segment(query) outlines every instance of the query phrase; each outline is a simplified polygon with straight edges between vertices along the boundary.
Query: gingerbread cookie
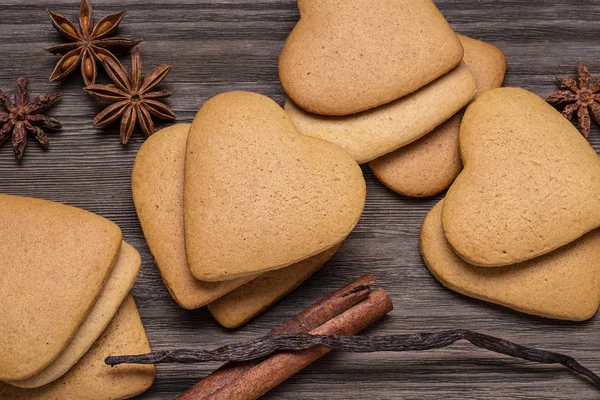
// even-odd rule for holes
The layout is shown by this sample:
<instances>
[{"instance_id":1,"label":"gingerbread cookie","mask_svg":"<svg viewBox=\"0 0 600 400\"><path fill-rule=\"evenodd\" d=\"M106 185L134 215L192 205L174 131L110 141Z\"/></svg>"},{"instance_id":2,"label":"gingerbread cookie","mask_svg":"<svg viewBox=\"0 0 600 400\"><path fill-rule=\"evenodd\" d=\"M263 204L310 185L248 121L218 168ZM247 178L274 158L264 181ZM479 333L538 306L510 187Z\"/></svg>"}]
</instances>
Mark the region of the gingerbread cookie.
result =
<instances>
[{"instance_id":1,"label":"gingerbread cookie","mask_svg":"<svg viewBox=\"0 0 600 400\"><path fill-rule=\"evenodd\" d=\"M199 307L222 296L253 277L246 277L231 281L217 282L204 282L196 280L191 274L187 265L183 235L183 183L186 142L190 125L181 124L166 128L156 133L147 140L138 153L134 167L132 181L134 200L145 235L166 285L180 305L190 309ZM311 258L324 261L316 264L307 260L276 271L270 272L243 287L233 296L212 303L210 308L218 321L226 327L234 327L243 324L265 309L305 280L326 261L322 254ZM250 288L260 288L260 297L252 298ZM330 250L327 252L330 258L334 251Z\"/></svg>"},{"instance_id":2,"label":"gingerbread cookie","mask_svg":"<svg viewBox=\"0 0 600 400\"><path fill-rule=\"evenodd\" d=\"M358 163L368 162L409 144L431 131L455 114L471 100L476 92L476 83L466 64L461 63L457 68L414 93L388 104L360 113L345 117L327 117L309 113L287 100L285 110L300 133L323 139L336 144L348 151Z\"/></svg>"},{"instance_id":3,"label":"gingerbread cookie","mask_svg":"<svg viewBox=\"0 0 600 400\"><path fill-rule=\"evenodd\" d=\"M227 328L236 328L249 321L295 289L325 264L337 251L341 244L331 249L289 267L269 272L216 300L207 306L210 312L221 325Z\"/></svg>"},{"instance_id":4,"label":"gingerbread cookie","mask_svg":"<svg viewBox=\"0 0 600 400\"><path fill-rule=\"evenodd\" d=\"M118 226L104 218L80 209L48 201L0 194L0 259L3 266L0 282L0 307L2 314L0 321L0 380L22 380L31 377L49 365L62 352L85 319L95 302L116 261L121 247L122 235Z\"/></svg>"},{"instance_id":5,"label":"gingerbread cookie","mask_svg":"<svg viewBox=\"0 0 600 400\"><path fill-rule=\"evenodd\" d=\"M367 110L393 101L413 92L440 77L458 65L463 56L463 49L453 30L431 0L383 0L375 2L368 0L341 1L333 0L298 0L300 19L283 46L279 59L279 74L281 82L288 96L303 109L313 113L325 115L347 115Z\"/></svg>"},{"instance_id":6,"label":"gingerbread cookie","mask_svg":"<svg viewBox=\"0 0 600 400\"><path fill-rule=\"evenodd\" d=\"M432 196L448 188L462 169L462 165L459 149L459 131L464 111L462 110L447 121L422 138L410 144L371 162L370 167L378 179L390 189L404 195L414 197L425 197ZM506 69L506 58L501 50L490 44L474 39L459 35L464 51L464 61L474 76L477 87L477 96L488 90L502 86Z\"/></svg>"},{"instance_id":7,"label":"gingerbread cookie","mask_svg":"<svg viewBox=\"0 0 600 400\"><path fill-rule=\"evenodd\" d=\"M123 241L118 259L98 298L86 318L64 350L60 354L51 364L33 376L27 379L6 382L14 386L25 388L33 388L45 385L61 377L85 354L103 332L115 315L134 284L139 272L141 264L141 258L138 251Z\"/></svg>"},{"instance_id":8,"label":"gingerbread cookie","mask_svg":"<svg viewBox=\"0 0 600 400\"><path fill-rule=\"evenodd\" d=\"M600 158L573 125L541 98L523 89L501 88L489 91L480 96L466 111L460 131L460 145L464 169L449 190L443 208L443 227L449 242L457 253L470 264L493 267L514 264L548 253L575 240L600 226Z\"/></svg>"},{"instance_id":9,"label":"gingerbread cookie","mask_svg":"<svg viewBox=\"0 0 600 400\"><path fill-rule=\"evenodd\" d=\"M147 139L137 154L132 174L132 193L137 213L148 245L165 284L175 301L182 307L188 309L195 309L203 306L251 280L253 276L222 282L205 282L195 279L191 274L187 263L184 240L183 198L186 145L190 124L177 124L157 132Z\"/></svg>"},{"instance_id":10,"label":"gingerbread cookie","mask_svg":"<svg viewBox=\"0 0 600 400\"><path fill-rule=\"evenodd\" d=\"M132 296L128 296L121 306L117 314L98 340L79 362L66 374L59 379L43 387L32 389L17 388L4 383L0 383L0 400L109 400L128 399L146 391L153 384L155 371L153 365L136 365L126 364L113 367L106 365L104 361L107 356L130 354L141 354L150 352L150 346L136 306Z\"/></svg>"},{"instance_id":11,"label":"gingerbread cookie","mask_svg":"<svg viewBox=\"0 0 600 400\"><path fill-rule=\"evenodd\" d=\"M184 216L187 259L193 276L200 280L213 281L228 280L286 267L328 250L340 243L349 235L361 216L365 201L366 187L360 167L344 150L328 142L299 134L285 112L272 100L262 95L246 92L230 92L215 97L205 103L192 123L187 143L184 190Z\"/></svg>"},{"instance_id":12,"label":"gingerbread cookie","mask_svg":"<svg viewBox=\"0 0 600 400\"><path fill-rule=\"evenodd\" d=\"M435 206L426 217L421 234L421 251L426 264L433 275L445 286L459 293L482 300L498 304L526 313L551 318L578 321L586 320L594 316L600 304L600 230L596 230L549 254L522 263L500 268L487 268L470 265L456 255L447 241L442 228L442 201Z\"/></svg>"}]
</instances>

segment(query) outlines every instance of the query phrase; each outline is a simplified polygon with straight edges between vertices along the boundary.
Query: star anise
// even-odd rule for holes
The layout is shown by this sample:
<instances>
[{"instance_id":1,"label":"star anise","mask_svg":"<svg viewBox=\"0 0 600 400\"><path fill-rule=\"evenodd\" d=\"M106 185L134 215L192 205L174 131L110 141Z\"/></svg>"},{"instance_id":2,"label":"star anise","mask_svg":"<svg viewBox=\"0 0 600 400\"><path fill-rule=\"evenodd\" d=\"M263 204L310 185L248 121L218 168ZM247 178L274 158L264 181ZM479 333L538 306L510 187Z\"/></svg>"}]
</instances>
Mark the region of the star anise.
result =
<instances>
[{"instance_id":1,"label":"star anise","mask_svg":"<svg viewBox=\"0 0 600 400\"><path fill-rule=\"evenodd\" d=\"M0 145L4 143L12 133L12 143L15 156L19 162L23 155L27 142L27 133L32 133L45 150L49 145L48 137L42 128L53 130L61 129L61 124L55 119L40 114L51 108L54 103L62 96L62 93L43 94L32 99L30 99L27 89L28 80L26 76L17 79L17 89L14 98L14 104L6 94L0 90L0 101L7 112L0 112Z\"/></svg>"},{"instance_id":2,"label":"star anise","mask_svg":"<svg viewBox=\"0 0 600 400\"><path fill-rule=\"evenodd\" d=\"M596 124L600 124L600 77L596 78L591 85L589 85L590 77L589 71L585 65L578 63L577 83L574 79L557 77L558 81L565 90L560 90L548 97L547 102L556 107L563 107L562 115L570 121L576 112L578 117L578 130L588 139L590 131L591 123L590 114Z\"/></svg>"},{"instance_id":3,"label":"star anise","mask_svg":"<svg viewBox=\"0 0 600 400\"><path fill-rule=\"evenodd\" d=\"M171 69L171 65L160 65L152 72L142 77L142 66L140 53L137 48L131 53L131 66L127 73L120 63L110 58L106 58L103 62L104 68L114 83L109 85L97 84L84 87L85 92L97 98L115 102L95 117L94 122L94 127L102 127L121 117L120 134L121 144L127 144L137 123L146 137L152 135L155 130L151 115L164 120L175 120L176 116L170 108L156 100L169 97L172 93L165 89L158 91L150 91L164 79Z\"/></svg>"},{"instance_id":4,"label":"star anise","mask_svg":"<svg viewBox=\"0 0 600 400\"><path fill-rule=\"evenodd\" d=\"M122 11L116 14L108 15L95 24L92 8L87 0L82 0L80 7L79 20L79 28L67 18L47 10L53 25L70 43L63 44L45 49L54 54L62 54L63 56L58 62L51 75L50 81L60 80L69 75L80 65L83 78L86 85L94 84L97 76L96 60L100 62L107 58L117 61L116 55L127 53L142 41L118 37L108 38L116 29L127 11Z\"/></svg>"}]
</instances>

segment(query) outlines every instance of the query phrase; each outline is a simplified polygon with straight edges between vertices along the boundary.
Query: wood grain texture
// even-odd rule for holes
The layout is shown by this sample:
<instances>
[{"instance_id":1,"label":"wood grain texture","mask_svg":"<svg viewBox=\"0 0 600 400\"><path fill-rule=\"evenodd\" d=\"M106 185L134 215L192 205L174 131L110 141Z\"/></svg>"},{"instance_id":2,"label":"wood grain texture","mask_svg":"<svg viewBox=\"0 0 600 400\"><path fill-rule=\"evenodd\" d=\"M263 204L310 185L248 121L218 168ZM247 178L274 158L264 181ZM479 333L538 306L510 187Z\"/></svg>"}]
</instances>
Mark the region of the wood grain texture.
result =
<instances>
[{"instance_id":1,"label":"wood grain texture","mask_svg":"<svg viewBox=\"0 0 600 400\"><path fill-rule=\"evenodd\" d=\"M127 147L119 145L117 125L101 131L92 128L91 119L104 107L81 92L82 78L76 75L60 85L46 81L57 59L40 49L60 42L44 11L45 7L75 18L80 0L2 0L0 7L0 87L13 91L17 76L28 74L33 94L61 89L66 96L51 114L62 121L65 129L51 136L51 148L46 154L31 140L21 166L15 163L9 143L0 147L0 192L40 197L82 207L111 219L122 227L125 239L142 253L144 267L133 291L154 350L182 347L213 347L263 334L332 290L367 272L373 272L394 301L395 311L367 332L371 334L407 333L464 327L527 344L571 354L598 373L600 369L600 316L586 323L555 322L516 313L500 307L463 297L443 288L425 269L417 245L422 218L440 197L415 201L392 193L377 182L368 169L364 170L368 185L367 205L362 220L333 260L295 292L243 328L233 332L220 328L205 309L189 312L178 307L164 287L143 238L131 198L130 175L135 153L142 143L142 135L137 131ZM145 39L140 48L147 70L161 63L171 63L175 67L164 83L175 94L169 102L182 122L190 122L199 106L214 95L227 90L252 90L272 97L281 104L285 98L277 78L277 57L282 44L298 17L295 0L93 0L96 18L128 8L119 35ZM266 399L491 399L597 399L600 393L589 382L556 367L544 367L485 353L462 343L447 349L423 353L387 354L330 354L267 394ZM555 90L554 75L574 75L576 62L585 61L593 73L600 74L600 3L596 0L436 0L439 7L457 31L498 45L508 56L507 86L521 86L545 97ZM159 365L155 384L141 399L173 398L219 366L215 365ZM600 130L594 125L590 141L600 151Z\"/></svg>"}]
</instances>

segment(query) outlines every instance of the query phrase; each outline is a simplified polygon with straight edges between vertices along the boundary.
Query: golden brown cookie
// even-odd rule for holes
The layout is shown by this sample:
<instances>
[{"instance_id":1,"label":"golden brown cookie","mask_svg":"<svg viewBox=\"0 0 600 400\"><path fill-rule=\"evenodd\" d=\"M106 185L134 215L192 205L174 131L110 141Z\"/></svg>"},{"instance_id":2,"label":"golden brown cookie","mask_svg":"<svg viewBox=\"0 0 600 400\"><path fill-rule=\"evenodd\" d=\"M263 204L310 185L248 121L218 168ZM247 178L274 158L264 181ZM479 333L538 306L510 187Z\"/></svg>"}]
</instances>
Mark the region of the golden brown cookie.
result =
<instances>
[{"instance_id":1,"label":"golden brown cookie","mask_svg":"<svg viewBox=\"0 0 600 400\"><path fill-rule=\"evenodd\" d=\"M285 110L300 133L323 139L336 144L348 151L357 162L361 164L382 156L414 141L426 134L455 114L471 100L476 92L476 84L473 76L465 64L461 63L457 68L414 93L388 104L357 114L345 117L327 117L309 113L287 100Z\"/></svg>"},{"instance_id":2,"label":"golden brown cookie","mask_svg":"<svg viewBox=\"0 0 600 400\"><path fill-rule=\"evenodd\" d=\"M216 320L223 326L227 328L235 328L244 324L264 311L279 300L291 292L318 270L335 255L341 244L331 249L289 267L269 272L229 293L208 305L208 309Z\"/></svg>"},{"instance_id":3,"label":"golden brown cookie","mask_svg":"<svg viewBox=\"0 0 600 400\"><path fill-rule=\"evenodd\" d=\"M136 354L150 353L150 346L136 306L132 296L128 296L121 306L117 314L98 340L86 354L69 372L59 379L43 387L32 389L17 388L4 383L0 383L0 400L116 400L130 398L146 391L152 384L154 380L154 365L136 365L128 364L111 367L103 363L106 357L115 355Z\"/></svg>"},{"instance_id":4,"label":"golden brown cookie","mask_svg":"<svg viewBox=\"0 0 600 400\"><path fill-rule=\"evenodd\" d=\"M422 138L410 144L371 162L370 167L378 179L390 189L404 195L414 197L426 197L434 195L448 188L462 169L462 165L459 149L459 131L464 109ZM459 35L464 51L464 61L474 76L477 87L477 96L490 89L500 87L503 81L506 70L506 58L501 50L490 44L474 39Z\"/></svg>"},{"instance_id":5,"label":"golden brown cookie","mask_svg":"<svg viewBox=\"0 0 600 400\"><path fill-rule=\"evenodd\" d=\"M138 153L133 173L133 188L134 200L145 235L166 283L176 300L186 308L195 308L205 305L209 300L214 300L247 281L252 280L251 276L231 281L217 282L203 282L196 280L191 274L187 265L183 236L183 183L186 142L190 125L182 124L166 128L156 133L147 140ZM305 260L285 268L267 273L265 277L249 284L227 300L217 300L213 305L215 317L226 327L239 326L267 308L304 281L326 261L323 255L317 255L312 259L323 260L319 265ZM253 299L245 295L250 287L260 287L261 292L259 298ZM333 255L333 249L324 252Z\"/></svg>"},{"instance_id":6,"label":"golden brown cookie","mask_svg":"<svg viewBox=\"0 0 600 400\"><path fill-rule=\"evenodd\" d=\"M113 318L133 286L140 270L141 258L138 251L123 241L118 259L98 298L87 316L67 346L53 362L41 371L28 379L15 381L7 381L11 385L24 388L33 388L45 385L63 376L90 348L96 341Z\"/></svg>"},{"instance_id":7,"label":"golden brown cookie","mask_svg":"<svg viewBox=\"0 0 600 400\"><path fill-rule=\"evenodd\" d=\"M456 255L447 241L442 228L442 201L427 214L421 233L421 251L426 264L433 275L445 286L455 291L471 297L505 306L526 313L551 318L578 321L586 320L594 316L600 304L600 230L594 230L574 242L543 256L522 263L500 268L487 268L470 265Z\"/></svg>"},{"instance_id":8,"label":"golden brown cookie","mask_svg":"<svg viewBox=\"0 0 600 400\"><path fill-rule=\"evenodd\" d=\"M119 227L106 219L83 210L61 204L43 200L5 195L0 195L0 260L1 264L0 295L0 307L2 314L0 321L0 380L19 380L29 378L49 365L64 349L88 314L96 300L117 259L121 245L122 237Z\"/></svg>"},{"instance_id":9,"label":"golden brown cookie","mask_svg":"<svg viewBox=\"0 0 600 400\"><path fill-rule=\"evenodd\" d=\"M335 0L298 0L300 19L283 46L279 59L279 74L282 85L290 98L303 109L313 113L325 115L347 115L367 110L393 101L413 92L438 78L457 66L463 56L462 46L450 26L431 0L382 0L375 2L368 0L341 1Z\"/></svg>"},{"instance_id":10,"label":"golden brown cookie","mask_svg":"<svg viewBox=\"0 0 600 400\"><path fill-rule=\"evenodd\" d=\"M600 226L600 158L589 144L571 123L541 98L523 89L511 88L499 88L484 93L467 108L461 127L460 144L464 169L448 191L444 204L442 222L447 239L458 254L470 264L493 267L514 264L548 253L573 241Z\"/></svg>"},{"instance_id":11,"label":"golden brown cookie","mask_svg":"<svg viewBox=\"0 0 600 400\"><path fill-rule=\"evenodd\" d=\"M218 298L252 279L252 276L223 282L205 282L195 279L191 274L187 263L184 240L183 196L186 144L190 124L177 124L159 131L148 138L137 154L132 174L132 191L137 213L147 242L165 284L175 301L183 308L192 309L201 307Z\"/></svg>"},{"instance_id":12,"label":"golden brown cookie","mask_svg":"<svg viewBox=\"0 0 600 400\"><path fill-rule=\"evenodd\" d=\"M350 233L360 218L365 203L366 187L360 167L344 150L328 142L299 134L285 112L272 100L262 95L246 92L230 92L214 97L203 105L193 122L188 136L184 191L184 209L186 252L192 274L198 279L209 281L227 280L286 267L323 252L341 243Z\"/></svg>"}]
</instances>

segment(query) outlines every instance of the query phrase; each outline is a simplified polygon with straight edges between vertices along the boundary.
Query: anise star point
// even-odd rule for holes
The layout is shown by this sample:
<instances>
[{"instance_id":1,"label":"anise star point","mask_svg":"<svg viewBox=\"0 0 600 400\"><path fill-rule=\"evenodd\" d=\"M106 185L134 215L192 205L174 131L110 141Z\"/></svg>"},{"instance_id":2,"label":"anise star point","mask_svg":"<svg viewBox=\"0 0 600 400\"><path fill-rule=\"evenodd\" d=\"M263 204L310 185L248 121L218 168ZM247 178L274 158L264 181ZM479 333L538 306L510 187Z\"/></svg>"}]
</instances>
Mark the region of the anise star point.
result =
<instances>
[{"instance_id":1,"label":"anise star point","mask_svg":"<svg viewBox=\"0 0 600 400\"><path fill-rule=\"evenodd\" d=\"M108 58L103 61L103 65L108 75L114 83L106 85L100 84L89 85L84 88L85 93L103 100L114 102L94 118L94 127L102 127L121 118L120 125L120 140L123 145L127 144L136 125L140 126L143 134L148 137L154 133L155 128L152 116L163 120L174 121L176 117L172 110L158 100L171 96L171 92L165 89L158 91L152 91L167 75L171 69L170 65L160 65L151 72L143 76L140 51L136 48L131 54L131 65L129 71L125 70L119 62Z\"/></svg>"},{"instance_id":2,"label":"anise star point","mask_svg":"<svg viewBox=\"0 0 600 400\"><path fill-rule=\"evenodd\" d=\"M578 129L586 139L589 137L592 118L596 124L600 124L600 77L596 78L590 86L590 73L586 66L582 63L578 63L577 81L570 78L556 77L562 88L548 97L547 102L552 105L558 108L563 106L562 115L569 120L573 118L576 112L578 119Z\"/></svg>"},{"instance_id":3,"label":"anise star point","mask_svg":"<svg viewBox=\"0 0 600 400\"><path fill-rule=\"evenodd\" d=\"M31 133L41 145L43 149L48 149L49 141L46 133L43 128L50 130L57 130L61 128L61 124L55 119L41 114L53 106L53 104L64 94L58 93L42 94L31 99L27 90L28 81L27 77L20 77L17 81L17 88L14 98L14 103L5 93L0 90L0 103L6 111L0 111L0 146L12 135L12 144L17 161L21 161L27 144L27 134Z\"/></svg>"},{"instance_id":4,"label":"anise star point","mask_svg":"<svg viewBox=\"0 0 600 400\"><path fill-rule=\"evenodd\" d=\"M80 66L85 85L95 84L97 76L97 62L101 62L107 58L117 60L116 56L128 52L142 41L110 36L114 32L125 15L126 11L122 11L118 13L109 15L103 18L96 24L95 22L92 8L87 0L82 0L80 7L79 20L79 27L66 17L46 10L56 30L63 35L68 42L63 44L47 48L50 53L63 55L56 65L50 77L50 81L60 80L71 74Z\"/></svg>"}]
</instances>

